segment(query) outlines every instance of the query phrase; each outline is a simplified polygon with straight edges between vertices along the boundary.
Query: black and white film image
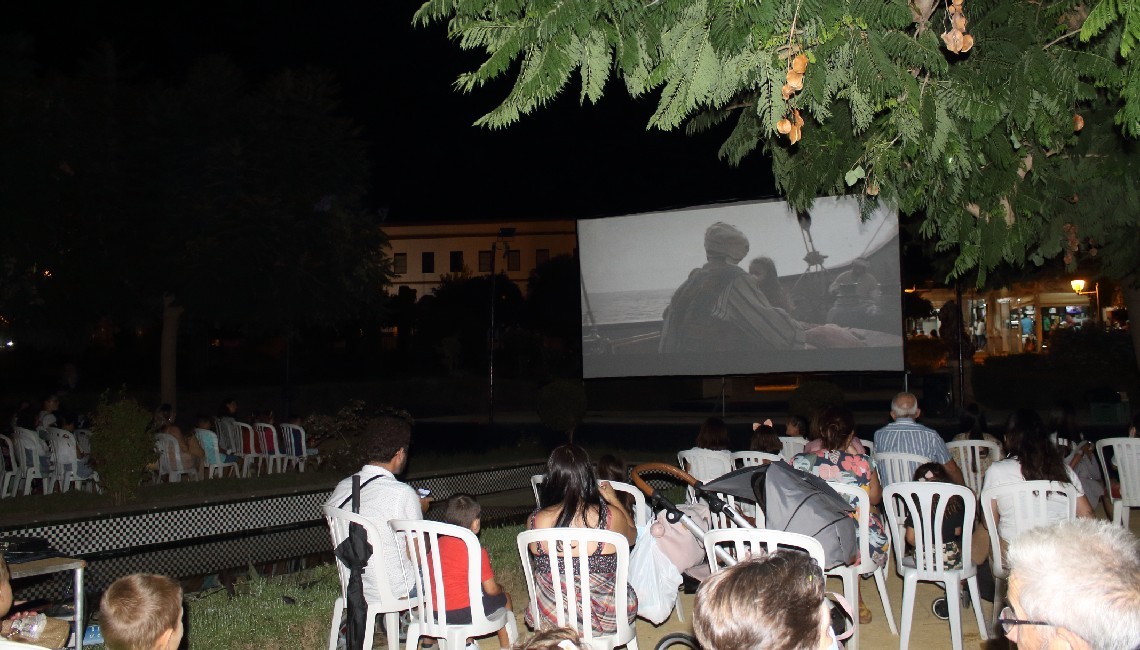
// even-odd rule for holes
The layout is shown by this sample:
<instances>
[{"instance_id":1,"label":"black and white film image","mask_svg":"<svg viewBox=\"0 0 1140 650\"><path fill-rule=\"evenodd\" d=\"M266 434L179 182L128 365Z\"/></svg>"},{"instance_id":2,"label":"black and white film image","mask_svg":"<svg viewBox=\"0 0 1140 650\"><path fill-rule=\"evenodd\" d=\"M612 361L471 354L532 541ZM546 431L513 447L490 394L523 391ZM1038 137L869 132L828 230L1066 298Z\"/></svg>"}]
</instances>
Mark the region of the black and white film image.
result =
<instances>
[{"instance_id":1,"label":"black and white film image","mask_svg":"<svg viewBox=\"0 0 1140 650\"><path fill-rule=\"evenodd\" d=\"M854 198L821 198L807 214L798 215L783 201L737 203L578 222L583 322L583 376L717 375L804 371L901 370L903 366L897 213L882 206L863 221Z\"/></svg>"}]
</instances>

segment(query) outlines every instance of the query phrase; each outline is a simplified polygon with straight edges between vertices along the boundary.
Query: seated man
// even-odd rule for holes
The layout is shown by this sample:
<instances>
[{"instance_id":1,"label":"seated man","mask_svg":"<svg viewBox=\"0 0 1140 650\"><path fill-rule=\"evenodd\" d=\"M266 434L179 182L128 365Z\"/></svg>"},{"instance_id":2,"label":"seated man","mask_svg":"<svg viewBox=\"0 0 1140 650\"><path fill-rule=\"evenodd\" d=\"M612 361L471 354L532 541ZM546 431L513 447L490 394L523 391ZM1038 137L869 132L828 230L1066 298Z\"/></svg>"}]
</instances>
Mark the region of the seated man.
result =
<instances>
[{"instance_id":1,"label":"seated man","mask_svg":"<svg viewBox=\"0 0 1140 650\"><path fill-rule=\"evenodd\" d=\"M1008 587L1008 606L1003 609L998 620L1008 639L1025 649L1048 648L1083 650L1133 650L1140 646L1140 547L1135 537L1126 530L1102 521L1078 519L1034 529L1017 536L1008 549L1011 571Z\"/></svg>"},{"instance_id":2,"label":"seated man","mask_svg":"<svg viewBox=\"0 0 1140 650\"><path fill-rule=\"evenodd\" d=\"M372 521L380 531L382 547L371 556L363 576L365 599L379 599L378 581L385 578L393 596L398 598L406 596L415 585L414 574L416 570L410 559L407 549L400 546L387 523L394 519L421 519L430 503L430 498L420 498L415 489L395 478L406 468L412 429L406 420L390 416L370 420L363 435L366 441L364 448L367 462L357 474L360 478L360 514ZM347 510L351 509L352 476L337 485L326 505Z\"/></svg>"},{"instance_id":3,"label":"seated man","mask_svg":"<svg viewBox=\"0 0 1140 650\"><path fill-rule=\"evenodd\" d=\"M892 401L890 413L893 422L875 432L873 441L875 453L900 453L915 454L942 465L952 480L959 485L963 484L963 477L960 470L939 433L916 422L921 415L916 396L908 392L898 393ZM884 488L888 483L885 479L883 483Z\"/></svg>"},{"instance_id":4,"label":"seated man","mask_svg":"<svg viewBox=\"0 0 1140 650\"><path fill-rule=\"evenodd\" d=\"M149 574L132 574L116 580L105 592L100 604L100 625L107 650L176 650L181 643L183 635L183 620L182 590L178 583L165 576Z\"/></svg>"}]
</instances>

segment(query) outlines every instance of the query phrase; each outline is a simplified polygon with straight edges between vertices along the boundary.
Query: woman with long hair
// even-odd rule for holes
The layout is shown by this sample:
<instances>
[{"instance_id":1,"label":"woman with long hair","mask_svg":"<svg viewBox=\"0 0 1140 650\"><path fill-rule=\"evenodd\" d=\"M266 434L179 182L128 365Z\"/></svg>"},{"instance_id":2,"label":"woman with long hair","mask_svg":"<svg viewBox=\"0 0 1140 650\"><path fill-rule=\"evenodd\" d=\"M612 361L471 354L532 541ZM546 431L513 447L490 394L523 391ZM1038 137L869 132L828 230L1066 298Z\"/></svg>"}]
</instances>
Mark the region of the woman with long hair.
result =
<instances>
[{"instance_id":1,"label":"woman with long hair","mask_svg":"<svg viewBox=\"0 0 1140 650\"><path fill-rule=\"evenodd\" d=\"M859 487L866 491L873 507L881 502L882 492L876 464L872 456L854 452L852 441L855 437L853 414L845 408L831 407L824 411L816 422L823 448L818 451L801 453L794 457L792 464L796 469L813 474L825 480ZM878 514L872 510L869 523L869 548L873 561L881 567L886 565L890 539ZM870 623L872 614L860 597L859 610L860 623Z\"/></svg>"},{"instance_id":2,"label":"woman with long hair","mask_svg":"<svg viewBox=\"0 0 1140 650\"><path fill-rule=\"evenodd\" d=\"M952 441L988 441L1002 447L1002 441L989 433L985 414L976 403L970 403L965 408L959 419L959 434L954 437ZM974 469L978 475L984 476L986 471L999 458L991 458L987 450L981 450L979 458L979 467Z\"/></svg>"},{"instance_id":3,"label":"woman with long hair","mask_svg":"<svg viewBox=\"0 0 1140 650\"><path fill-rule=\"evenodd\" d=\"M775 263L770 257L756 257L749 263L749 273L755 280L760 289L772 306L783 310L789 314L792 314L792 305L787 293L779 282L779 278Z\"/></svg>"},{"instance_id":4,"label":"woman with long hair","mask_svg":"<svg viewBox=\"0 0 1140 650\"><path fill-rule=\"evenodd\" d=\"M1052 442L1040 417L1035 411L1028 409L1019 409L1010 415L1005 428L1005 442L1006 458L994 463L985 474L983 492L994 487L1027 481L1044 480L1070 484L1077 495L1077 516L1082 517L1093 517L1093 511L1074 472L1064 461L1062 454ZM1001 513L1012 508L1012 496L997 499L994 514L1002 540L1010 540L1019 533L1012 519L1002 520ZM1047 512L1050 523L1068 519L1067 500L1059 500L1048 503Z\"/></svg>"},{"instance_id":5,"label":"woman with long hair","mask_svg":"<svg viewBox=\"0 0 1140 650\"><path fill-rule=\"evenodd\" d=\"M563 445L553 451L548 460L546 475L540 495L541 508L532 513L528 521L528 529L562 528L594 528L614 531L623 535L632 547L636 539L636 528L614 489L606 482L598 482L586 450L574 445ZM592 600L591 605L596 634L613 634L616 630L615 592L618 587L627 589L627 615L630 622L636 617L637 607L636 595L631 587L616 585L617 558L615 546L608 544L595 544L587 548ZM557 625L557 604L551 574L550 553L535 543L530 549L533 565L539 620L533 620L531 608L526 611L526 622L535 629Z\"/></svg>"},{"instance_id":6,"label":"woman with long hair","mask_svg":"<svg viewBox=\"0 0 1140 650\"><path fill-rule=\"evenodd\" d=\"M1059 400L1054 403L1049 415L1047 429L1051 440L1065 456L1065 461L1078 477L1082 489L1090 504L1095 504L1101 500L1105 493L1105 481L1092 443L1086 439L1077 422L1076 411L1071 402Z\"/></svg>"}]
</instances>

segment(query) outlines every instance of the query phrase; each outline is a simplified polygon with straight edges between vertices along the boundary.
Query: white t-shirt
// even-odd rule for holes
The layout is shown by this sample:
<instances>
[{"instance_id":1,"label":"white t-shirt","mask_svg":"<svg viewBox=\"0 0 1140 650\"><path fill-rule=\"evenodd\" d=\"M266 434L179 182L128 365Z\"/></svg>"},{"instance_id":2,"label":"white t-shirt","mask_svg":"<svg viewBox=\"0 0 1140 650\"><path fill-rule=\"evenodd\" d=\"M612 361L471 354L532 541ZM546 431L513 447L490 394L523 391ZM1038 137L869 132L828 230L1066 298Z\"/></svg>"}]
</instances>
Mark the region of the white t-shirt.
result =
<instances>
[{"instance_id":1,"label":"white t-shirt","mask_svg":"<svg viewBox=\"0 0 1140 650\"><path fill-rule=\"evenodd\" d=\"M375 549L365 569L363 583L366 599L378 600L379 596L375 581L385 573L393 595L399 597L405 596L415 583L414 574L415 569L404 546L398 543L388 524L391 519L422 519L421 502L414 488L397 480L388 470L374 465L366 465L358 472L362 484L361 493L360 514L372 521L376 525L383 540L382 549ZM338 507L351 496L352 480L351 476L338 483L326 505ZM351 510L351 503L346 503L342 509ZM365 485L372 477L379 477Z\"/></svg>"},{"instance_id":2,"label":"white t-shirt","mask_svg":"<svg viewBox=\"0 0 1140 650\"><path fill-rule=\"evenodd\" d=\"M1016 458L1007 458L992 464L985 474L983 492L988 489L1001 486L1025 482L1021 472L1020 461ZM1047 507L1048 522L1053 523L1069 519L1068 502L1063 498L1050 498ZM1012 516L1001 516L998 523L1000 538L1011 541L1020 532ZM1071 484L1077 496L1084 496L1079 479L1071 468L1065 465L1065 471L1069 478L1068 483ZM1013 496L998 497L997 503L999 516L1013 509Z\"/></svg>"}]
</instances>

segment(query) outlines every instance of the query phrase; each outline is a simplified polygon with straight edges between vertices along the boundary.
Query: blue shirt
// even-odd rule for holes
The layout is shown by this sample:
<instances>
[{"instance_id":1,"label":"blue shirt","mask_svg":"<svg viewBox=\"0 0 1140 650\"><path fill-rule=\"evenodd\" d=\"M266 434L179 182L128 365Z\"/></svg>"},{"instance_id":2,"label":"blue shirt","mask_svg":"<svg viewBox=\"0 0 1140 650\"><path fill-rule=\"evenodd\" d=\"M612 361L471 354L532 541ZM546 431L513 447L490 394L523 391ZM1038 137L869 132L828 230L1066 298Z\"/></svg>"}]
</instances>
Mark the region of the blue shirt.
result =
<instances>
[{"instance_id":1,"label":"blue shirt","mask_svg":"<svg viewBox=\"0 0 1140 650\"><path fill-rule=\"evenodd\" d=\"M944 465L951 461L951 457L944 441L937 432L916 422L910 418L897 418L896 420L875 432L874 437L875 453L902 453L915 454Z\"/></svg>"}]
</instances>

